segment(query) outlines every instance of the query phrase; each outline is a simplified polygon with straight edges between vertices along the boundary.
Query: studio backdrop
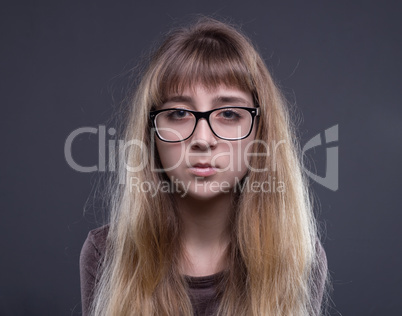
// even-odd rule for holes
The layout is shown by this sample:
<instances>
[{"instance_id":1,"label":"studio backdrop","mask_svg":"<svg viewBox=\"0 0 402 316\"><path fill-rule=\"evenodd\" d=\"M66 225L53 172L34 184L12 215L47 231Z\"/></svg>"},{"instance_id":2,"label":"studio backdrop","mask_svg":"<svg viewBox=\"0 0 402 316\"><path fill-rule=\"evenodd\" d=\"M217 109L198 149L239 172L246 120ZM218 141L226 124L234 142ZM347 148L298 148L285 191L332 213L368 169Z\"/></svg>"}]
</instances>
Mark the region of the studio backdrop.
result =
<instances>
[{"instance_id":1,"label":"studio backdrop","mask_svg":"<svg viewBox=\"0 0 402 316\"><path fill-rule=\"evenodd\" d=\"M137 82L142 63L167 29L185 23L198 14L213 16L240 26L256 45L286 98L298 128L298 136L305 158L305 168L314 196L314 210L319 221L332 279L331 315L399 315L402 308L402 281L400 172L402 131L401 60L401 4L396 1L194 1L160 1L162 0L116 2L104 1L25 1L3 2L0 11L1 144L0 208L1 212L0 231L0 315L80 315L79 257L81 248L89 230L103 224L106 206L102 200L102 182L106 173L111 172L109 150L116 139L113 130L120 127L116 114Z\"/></svg>"}]
</instances>

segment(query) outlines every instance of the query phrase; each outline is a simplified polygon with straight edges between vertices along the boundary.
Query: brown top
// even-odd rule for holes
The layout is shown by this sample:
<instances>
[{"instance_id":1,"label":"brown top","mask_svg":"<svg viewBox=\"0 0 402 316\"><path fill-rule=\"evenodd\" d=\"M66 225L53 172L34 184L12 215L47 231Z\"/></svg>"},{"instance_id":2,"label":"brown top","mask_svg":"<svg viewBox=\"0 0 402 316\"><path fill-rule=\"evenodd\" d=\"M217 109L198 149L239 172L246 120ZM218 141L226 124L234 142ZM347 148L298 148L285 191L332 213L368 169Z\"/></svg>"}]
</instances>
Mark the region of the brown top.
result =
<instances>
[{"instance_id":1,"label":"brown top","mask_svg":"<svg viewBox=\"0 0 402 316\"><path fill-rule=\"evenodd\" d=\"M219 300L217 296L217 291L216 287L220 280L223 276L223 271L215 274L207 276L196 277L190 276L185 276L185 280L187 281L188 285L188 292L193 308L194 312L194 316L202 316L213 315L217 308L219 303Z\"/></svg>"},{"instance_id":2,"label":"brown top","mask_svg":"<svg viewBox=\"0 0 402 316\"><path fill-rule=\"evenodd\" d=\"M94 230L90 231L81 251L80 262L81 293L82 303L82 311L83 316L88 315L88 310L92 299L95 286L99 279L99 271L105 251L106 239L108 231L108 226L103 226ZM194 311L194 316L210 316L214 315L219 303L219 299L217 296L217 286L224 272L220 272L212 275L199 277L188 276L184 276L188 284L188 292ZM324 266L319 269L321 272L319 279L313 281L317 290L317 297L314 298L314 305L317 315L319 312L323 294L324 286L327 270L327 264L325 252L321 244L318 241L319 247L318 255L323 259Z\"/></svg>"}]
</instances>

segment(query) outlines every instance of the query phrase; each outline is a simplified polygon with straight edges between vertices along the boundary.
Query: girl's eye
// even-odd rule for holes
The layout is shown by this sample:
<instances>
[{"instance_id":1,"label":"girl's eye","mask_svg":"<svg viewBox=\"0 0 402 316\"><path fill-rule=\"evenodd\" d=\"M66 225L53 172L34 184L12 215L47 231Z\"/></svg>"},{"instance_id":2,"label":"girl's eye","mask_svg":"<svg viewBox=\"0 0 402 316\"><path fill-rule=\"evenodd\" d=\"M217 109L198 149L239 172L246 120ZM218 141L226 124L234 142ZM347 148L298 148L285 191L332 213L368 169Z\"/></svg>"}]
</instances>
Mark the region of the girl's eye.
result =
<instances>
[{"instance_id":1,"label":"girl's eye","mask_svg":"<svg viewBox=\"0 0 402 316\"><path fill-rule=\"evenodd\" d=\"M241 115L236 111L232 109L225 109L221 111L220 111L218 115L218 117L226 120L235 121L239 120L241 117Z\"/></svg>"},{"instance_id":2,"label":"girl's eye","mask_svg":"<svg viewBox=\"0 0 402 316\"><path fill-rule=\"evenodd\" d=\"M167 111L167 117L172 120L178 120L183 119L190 115L187 111L179 109L175 110Z\"/></svg>"}]
</instances>

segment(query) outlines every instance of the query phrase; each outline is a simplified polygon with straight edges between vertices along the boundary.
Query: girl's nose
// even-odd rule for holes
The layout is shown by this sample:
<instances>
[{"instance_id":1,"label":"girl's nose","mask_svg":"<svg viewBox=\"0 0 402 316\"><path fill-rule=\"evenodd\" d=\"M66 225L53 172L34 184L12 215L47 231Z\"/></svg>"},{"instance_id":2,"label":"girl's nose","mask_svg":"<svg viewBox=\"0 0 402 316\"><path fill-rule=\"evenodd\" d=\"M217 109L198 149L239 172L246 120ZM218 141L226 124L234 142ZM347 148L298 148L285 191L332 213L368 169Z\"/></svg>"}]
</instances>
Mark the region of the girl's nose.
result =
<instances>
[{"instance_id":1,"label":"girl's nose","mask_svg":"<svg viewBox=\"0 0 402 316\"><path fill-rule=\"evenodd\" d=\"M193 149L197 149L206 150L206 149L215 147L217 144L217 138L213 133L208 123L205 119L200 119L197 124L196 128L191 138L191 145Z\"/></svg>"}]
</instances>

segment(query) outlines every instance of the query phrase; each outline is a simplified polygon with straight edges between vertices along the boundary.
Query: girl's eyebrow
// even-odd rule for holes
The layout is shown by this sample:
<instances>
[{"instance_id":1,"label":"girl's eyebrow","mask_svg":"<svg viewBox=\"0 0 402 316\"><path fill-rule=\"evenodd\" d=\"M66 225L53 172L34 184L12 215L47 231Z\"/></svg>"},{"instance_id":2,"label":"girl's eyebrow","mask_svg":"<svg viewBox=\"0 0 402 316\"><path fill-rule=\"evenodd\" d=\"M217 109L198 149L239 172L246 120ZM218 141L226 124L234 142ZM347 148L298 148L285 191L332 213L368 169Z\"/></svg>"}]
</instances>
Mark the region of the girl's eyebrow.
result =
<instances>
[{"instance_id":1,"label":"girl's eyebrow","mask_svg":"<svg viewBox=\"0 0 402 316\"><path fill-rule=\"evenodd\" d=\"M234 104L246 106L252 106L247 100L241 97L233 96L217 96L212 99L212 103L214 107L217 106L224 104ZM185 103L190 105L194 104L194 100L190 96L180 95L175 95L173 96L168 97L164 100L163 104L165 104L169 102L178 103Z\"/></svg>"},{"instance_id":2,"label":"girl's eyebrow","mask_svg":"<svg viewBox=\"0 0 402 316\"><path fill-rule=\"evenodd\" d=\"M245 106L252 106L247 100L241 97L233 96L218 96L213 99L213 104L216 105L227 104L227 103L231 104L235 104L240 105L238 104Z\"/></svg>"},{"instance_id":3,"label":"girl's eyebrow","mask_svg":"<svg viewBox=\"0 0 402 316\"><path fill-rule=\"evenodd\" d=\"M174 96L170 96L165 99L164 98L163 104L170 102L179 103L193 103L193 99L189 96L181 95L172 95Z\"/></svg>"}]
</instances>

